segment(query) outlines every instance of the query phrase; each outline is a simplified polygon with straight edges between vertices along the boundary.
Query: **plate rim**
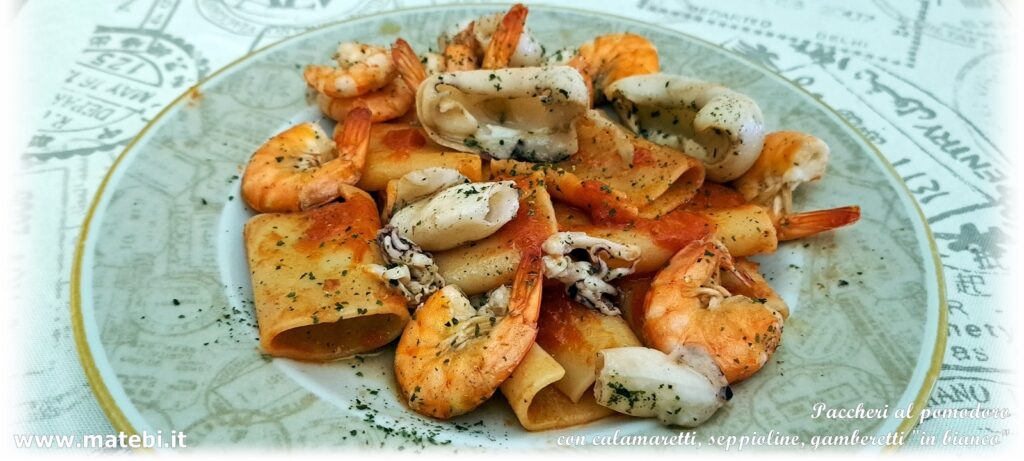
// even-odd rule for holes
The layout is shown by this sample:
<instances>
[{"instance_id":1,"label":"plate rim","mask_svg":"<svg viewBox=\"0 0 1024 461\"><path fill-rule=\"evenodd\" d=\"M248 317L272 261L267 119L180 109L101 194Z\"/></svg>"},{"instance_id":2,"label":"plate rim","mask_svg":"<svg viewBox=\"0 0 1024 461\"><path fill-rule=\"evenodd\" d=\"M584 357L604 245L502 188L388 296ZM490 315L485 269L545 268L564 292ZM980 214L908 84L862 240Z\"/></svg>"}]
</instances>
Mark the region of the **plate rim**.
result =
<instances>
[{"instance_id":1,"label":"plate rim","mask_svg":"<svg viewBox=\"0 0 1024 461\"><path fill-rule=\"evenodd\" d=\"M506 3L486 3L431 5L391 10L352 17L323 24L255 49L227 63L195 83L168 103L128 142L109 167L93 196L77 237L71 271L70 296L71 325L78 358L91 390L104 414L116 431L131 435L138 433L111 393L97 365L86 333L82 308L82 267L92 220L118 167L136 145L169 111L188 98L201 94L200 87L255 56L284 44L332 27L377 17L409 12L450 9L486 7L508 7ZM938 311L935 340L929 365L920 388L912 401L912 409L894 431L904 437L918 424L920 414L937 382L944 358L948 334L948 302L944 271L936 242L929 222L917 200L905 182L879 148L830 105L774 70L764 67L733 51L702 38L657 24L611 13L551 5L533 5L534 8L606 17L618 21L658 29L670 35L679 35L719 51L759 69L804 96L814 101L830 113L871 151L881 161L883 168L896 179L920 219L932 258L937 283ZM903 445L888 445L883 451L898 451ZM921 350L925 350L926 345L922 343Z\"/></svg>"}]
</instances>

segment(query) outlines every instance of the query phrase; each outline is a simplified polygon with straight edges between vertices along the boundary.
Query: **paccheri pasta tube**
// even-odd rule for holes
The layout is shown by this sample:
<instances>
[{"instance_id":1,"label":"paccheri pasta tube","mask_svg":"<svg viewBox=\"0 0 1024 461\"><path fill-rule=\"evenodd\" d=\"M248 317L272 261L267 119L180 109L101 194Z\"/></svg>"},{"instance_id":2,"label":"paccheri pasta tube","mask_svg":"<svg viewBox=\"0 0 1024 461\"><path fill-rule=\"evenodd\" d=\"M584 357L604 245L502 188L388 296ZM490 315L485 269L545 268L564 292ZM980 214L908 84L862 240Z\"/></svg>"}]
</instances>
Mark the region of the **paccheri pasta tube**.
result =
<instances>
[{"instance_id":1,"label":"paccheri pasta tube","mask_svg":"<svg viewBox=\"0 0 1024 461\"><path fill-rule=\"evenodd\" d=\"M597 352L604 349L631 346L641 346L640 342L622 317L615 315L606 315L578 304L568 298L561 287L551 287L544 292L537 341L565 370L565 375L553 384L573 402L578 402L587 393L592 391L596 375Z\"/></svg>"},{"instance_id":2,"label":"paccheri pasta tube","mask_svg":"<svg viewBox=\"0 0 1024 461\"><path fill-rule=\"evenodd\" d=\"M481 158L477 155L455 151L441 146L427 138L422 128L403 124L374 124L371 129L370 138L365 167L357 186L366 191L384 190L389 181L400 178L408 173L426 168L441 167L454 169L472 181L482 180Z\"/></svg>"},{"instance_id":3,"label":"paccheri pasta tube","mask_svg":"<svg viewBox=\"0 0 1024 461\"><path fill-rule=\"evenodd\" d=\"M647 273L659 271L674 253L691 241L704 238L713 238L722 242L733 256L739 257L774 252L778 244L778 237L766 209L755 205L743 205L727 208L696 211L687 209L676 209L656 219L636 219L616 222L608 220L598 222L579 209L556 202L555 209L560 231L580 231L621 244L636 246L642 250L635 267L635 273Z\"/></svg>"},{"instance_id":4,"label":"paccheri pasta tube","mask_svg":"<svg viewBox=\"0 0 1024 461\"><path fill-rule=\"evenodd\" d=\"M674 253L691 241L701 239L713 234L715 230L714 224L699 214L681 210L665 215L659 219L649 220L640 218L623 222L604 221L596 222L586 213L579 209L556 202L555 208L559 231L574 231L585 232L592 236L639 248L641 255L634 268L636 273L647 273L659 271Z\"/></svg>"},{"instance_id":5,"label":"paccheri pasta tube","mask_svg":"<svg viewBox=\"0 0 1024 461\"><path fill-rule=\"evenodd\" d=\"M309 361L329 361L376 349L398 337L409 318L405 299L388 288L384 282L364 269L367 264L384 264L374 239L380 225L375 204L366 192L348 187L342 202L335 202L313 210L299 213L263 214L250 218L245 227L245 242L251 273L261 348L269 355Z\"/></svg>"},{"instance_id":6,"label":"paccheri pasta tube","mask_svg":"<svg viewBox=\"0 0 1024 461\"><path fill-rule=\"evenodd\" d=\"M732 256L737 257L774 252L778 245L778 235L766 208L749 204L731 208L708 210L702 214L715 225L714 237L726 246Z\"/></svg>"},{"instance_id":7,"label":"paccheri pasta tube","mask_svg":"<svg viewBox=\"0 0 1024 461\"><path fill-rule=\"evenodd\" d=\"M535 344L509 378L499 387L522 425L526 430L537 431L569 427L587 423L612 415L614 411L598 405L595 401L593 392L586 392L578 402L574 402L553 385L565 376L565 369L540 346Z\"/></svg>"},{"instance_id":8,"label":"paccheri pasta tube","mask_svg":"<svg viewBox=\"0 0 1024 461\"><path fill-rule=\"evenodd\" d=\"M680 152L645 140L609 121L592 109L586 117L580 117L576 124L579 148L576 155L555 164L551 167L571 174L583 181L594 181L608 189L622 193L639 212L640 216L650 218L666 213L688 200L704 181L704 169L699 161ZM564 197L567 202L576 203L577 197ZM607 192L600 189L588 191L592 194Z\"/></svg>"}]
</instances>

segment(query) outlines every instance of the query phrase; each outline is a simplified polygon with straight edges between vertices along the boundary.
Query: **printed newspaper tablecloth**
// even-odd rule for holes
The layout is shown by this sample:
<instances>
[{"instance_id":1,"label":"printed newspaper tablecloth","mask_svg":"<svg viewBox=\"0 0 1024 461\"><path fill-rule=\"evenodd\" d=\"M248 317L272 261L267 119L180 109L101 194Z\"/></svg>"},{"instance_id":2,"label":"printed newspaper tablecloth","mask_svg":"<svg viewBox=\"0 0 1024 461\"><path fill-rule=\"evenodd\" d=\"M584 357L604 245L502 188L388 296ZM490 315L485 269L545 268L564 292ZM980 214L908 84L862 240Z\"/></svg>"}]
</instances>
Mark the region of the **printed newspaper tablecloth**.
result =
<instances>
[{"instance_id":1,"label":"printed newspaper tablecloth","mask_svg":"<svg viewBox=\"0 0 1024 461\"><path fill-rule=\"evenodd\" d=\"M999 301L996 283L1009 272L1004 238L1013 217L1008 198L1007 154L999 143L1008 127L996 115L1009 39L1008 6L1003 0L876 0L865 2L834 0L702 0L562 1L548 3L622 15L668 27L717 43L791 79L836 109L884 152L916 196L931 225L941 253L948 290L949 324L945 361L929 405L942 408L999 408L1015 406L1007 352L1013 338L1009 311ZM15 280L21 305L24 363L14 378L21 381L18 421L23 433L102 434L113 431L96 402L80 367L69 322L69 285L74 244L88 205L108 167L133 136L171 100L216 69L253 50L317 25L356 16L429 3L421 0L115 0L84 8L70 20L87 24L91 34L60 45L81 51L57 53L72 60L33 56L31 64L64 77L33 105L43 107L40 118L24 128L32 130L21 156L16 212L17 232L25 241L11 260L25 265ZM26 31L25 41L50 40L41 33L61 27L49 16L63 6L52 0L32 0L16 20ZM996 420L938 419L925 421L920 429L930 433L1007 434L1008 422Z\"/></svg>"}]
</instances>

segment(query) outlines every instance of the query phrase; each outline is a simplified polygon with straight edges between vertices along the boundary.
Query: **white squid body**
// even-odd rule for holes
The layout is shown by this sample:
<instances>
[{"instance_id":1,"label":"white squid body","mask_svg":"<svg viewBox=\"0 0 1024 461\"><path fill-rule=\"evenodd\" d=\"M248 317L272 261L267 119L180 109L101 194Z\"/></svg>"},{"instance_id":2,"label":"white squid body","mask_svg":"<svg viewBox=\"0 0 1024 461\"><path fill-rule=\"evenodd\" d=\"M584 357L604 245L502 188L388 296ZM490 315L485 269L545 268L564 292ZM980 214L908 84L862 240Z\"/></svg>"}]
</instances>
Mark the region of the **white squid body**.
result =
<instances>
[{"instance_id":1,"label":"white squid body","mask_svg":"<svg viewBox=\"0 0 1024 461\"><path fill-rule=\"evenodd\" d=\"M658 350L642 347L621 347L606 349L598 352L597 365L597 378L594 390L597 403L618 412L638 417L654 417L665 424L686 427L695 427L710 418L732 395L724 376L711 357L700 348L684 347L673 357Z\"/></svg>"},{"instance_id":2,"label":"white squid body","mask_svg":"<svg viewBox=\"0 0 1024 461\"><path fill-rule=\"evenodd\" d=\"M509 62L510 67L521 67L538 66L543 62L543 48L539 41L534 37L528 26L524 26L522 33ZM475 22L474 31L474 37L482 50L487 48L494 33L502 21L505 13L496 13L479 17ZM454 37L467 28L472 20L464 20L451 26L442 33L438 38L439 49L443 50Z\"/></svg>"},{"instance_id":3,"label":"white squid body","mask_svg":"<svg viewBox=\"0 0 1024 461\"><path fill-rule=\"evenodd\" d=\"M466 183L448 187L433 195L410 204L397 210L390 219L390 225L396 228L401 234L427 251L440 251L450 249L465 243L485 238L495 232L515 217L519 207L518 190L513 181Z\"/></svg>"},{"instance_id":4,"label":"white squid body","mask_svg":"<svg viewBox=\"0 0 1024 461\"><path fill-rule=\"evenodd\" d=\"M659 74L647 74L620 79L605 89L605 96L613 102L616 112L629 128L653 142L680 150L701 160L705 165L707 178L717 182L730 181L742 175L756 160L762 149L765 133L764 120L760 108L751 98L723 86L677 75Z\"/></svg>"},{"instance_id":5,"label":"white squid body","mask_svg":"<svg viewBox=\"0 0 1024 461\"><path fill-rule=\"evenodd\" d=\"M442 167L431 167L410 172L398 179L389 182L386 189L385 200L384 219L387 220L391 214L412 203L432 195L442 190L459 184L470 183L471 180L454 169Z\"/></svg>"},{"instance_id":6,"label":"white squid body","mask_svg":"<svg viewBox=\"0 0 1024 461\"><path fill-rule=\"evenodd\" d=\"M585 82L576 69L560 66L556 67L535 67L466 71L440 74L429 78L418 89L416 101L417 115L429 137L439 144L460 151L486 154L499 159L515 158L521 160L539 162L552 162L562 160L574 154L578 148L574 120L588 109L589 98Z\"/></svg>"}]
</instances>

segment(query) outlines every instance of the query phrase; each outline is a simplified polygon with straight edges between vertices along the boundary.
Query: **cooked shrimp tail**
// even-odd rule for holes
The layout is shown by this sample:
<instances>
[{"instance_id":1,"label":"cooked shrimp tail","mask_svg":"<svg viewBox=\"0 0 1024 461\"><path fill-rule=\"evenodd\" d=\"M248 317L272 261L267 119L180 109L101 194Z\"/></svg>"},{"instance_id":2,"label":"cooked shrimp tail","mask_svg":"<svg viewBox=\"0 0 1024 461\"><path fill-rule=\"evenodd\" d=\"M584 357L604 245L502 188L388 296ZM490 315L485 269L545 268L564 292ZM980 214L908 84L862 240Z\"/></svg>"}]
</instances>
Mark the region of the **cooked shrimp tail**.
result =
<instances>
[{"instance_id":1,"label":"cooked shrimp tail","mask_svg":"<svg viewBox=\"0 0 1024 461\"><path fill-rule=\"evenodd\" d=\"M515 4L505 15L491 39L484 53L482 68L487 69L495 69L508 67L524 29L528 10L523 4Z\"/></svg>"},{"instance_id":2,"label":"cooked shrimp tail","mask_svg":"<svg viewBox=\"0 0 1024 461\"><path fill-rule=\"evenodd\" d=\"M427 74L425 68L412 48L404 39L399 38L393 45L391 51L392 57L400 76L404 81L408 87L415 91L426 78Z\"/></svg>"},{"instance_id":3,"label":"cooked shrimp tail","mask_svg":"<svg viewBox=\"0 0 1024 461\"><path fill-rule=\"evenodd\" d=\"M322 164L320 168L312 172L312 179L299 193L300 208L307 209L322 205L342 195L339 189L341 184L350 185L357 183L361 176L364 167L368 149L370 134L370 111L364 108L356 108L350 112L343 123L336 125L334 133L335 158Z\"/></svg>"},{"instance_id":4,"label":"cooked shrimp tail","mask_svg":"<svg viewBox=\"0 0 1024 461\"><path fill-rule=\"evenodd\" d=\"M533 346L536 336L542 289L542 266L540 254L526 252L519 263L512 287L501 286L490 292L485 302L478 308L454 285L449 285L429 297L417 311L399 341L395 357L395 373L402 394L409 407L422 414L443 420L471 411L489 399L498 388L512 373Z\"/></svg>"},{"instance_id":5,"label":"cooked shrimp tail","mask_svg":"<svg viewBox=\"0 0 1024 461\"><path fill-rule=\"evenodd\" d=\"M470 22L468 26L462 31L455 35L452 40L444 49L442 53L444 64L444 70L448 72L467 70L474 70L479 68L479 54L481 54L480 46L475 37L475 22Z\"/></svg>"},{"instance_id":6,"label":"cooked shrimp tail","mask_svg":"<svg viewBox=\"0 0 1024 461\"><path fill-rule=\"evenodd\" d=\"M542 282L543 268L540 254L531 252L524 255L517 269L512 287L512 292L510 298L508 314L512 316L523 316L526 323L537 322L542 290Z\"/></svg>"},{"instance_id":7,"label":"cooked shrimp tail","mask_svg":"<svg viewBox=\"0 0 1024 461\"><path fill-rule=\"evenodd\" d=\"M350 163L352 170L361 173L365 164L370 138L372 112L370 110L361 106L350 111L343 124L337 124L333 136L338 153L338 158Z\"/></svg>"},{"instance_id":8,"label":"cooked shrimp tail","mask_svg":"<svg viewBox=\"0 0 1024 461\"><path fill-rule=\"evenodd\" d=\"M859 206L848 206L838 208L791 214L781 217L776 225L778 240L783 241L793 240L807 237L849 225L857 222L861 215Z\"/></svg>"},{"instance_id":9,"label":"cooked shrimp tail","mask_svg":"<svg viewBox=\"0 0 1024 461\"><path fill-rule=\"evenodd\" d=\"M698 347L708 352L730 383L744 379L761 369L778 346L781 339L784 316L777 304L769 304L768 299L751 297L743 292L754 293L746 288L747 282L727 282L722 267L728 256L724 246L717 242L695 241L679 251L655 277L645 298L643 313L643 335L646 344L669 354L681 346ZM738 289L736 294L725 286L731 284ZM744 279L754 279L752 274Z\"/></svg>"}]
</instances>

